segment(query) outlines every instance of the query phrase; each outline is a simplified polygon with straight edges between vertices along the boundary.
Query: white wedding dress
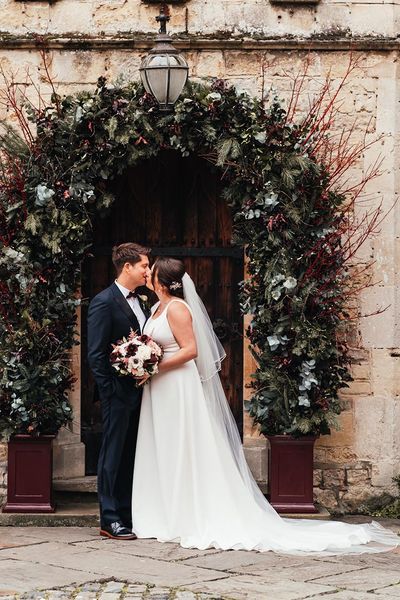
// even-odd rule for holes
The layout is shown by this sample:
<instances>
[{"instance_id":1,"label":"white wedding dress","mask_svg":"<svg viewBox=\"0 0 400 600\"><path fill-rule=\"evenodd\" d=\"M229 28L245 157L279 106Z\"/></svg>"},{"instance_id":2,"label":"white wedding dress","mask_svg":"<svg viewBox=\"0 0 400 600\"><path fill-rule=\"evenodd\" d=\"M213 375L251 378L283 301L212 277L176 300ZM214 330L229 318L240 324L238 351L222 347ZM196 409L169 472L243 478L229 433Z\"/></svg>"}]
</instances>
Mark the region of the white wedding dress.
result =
<instances>
[{"instance_id":1,"label":"white wedding dress","mask_svg":"<svg viewBox=\"0 0 400 600\"><path fill-rule=\"evenodd\" d=\"M132 511L134 531L139 538L155 538L162 542L176 542L186 548L208 548L271 551L294 554L312 553L331 554L387 551L398 544L400 540L395 534L375 523L364 525L352 525L339 522L320 522L304 519L285 519L280 517L261 494L250 474L243 475L231 447L228 436L214 415L207 400L207 384L201 381L196 362L192 360L179 367L156 375L144 386L134 471ZM183 300L173 299L159 317L147 321L144 331L164 347L166 359L180 349L168 324L168 308L172 302Z\"/></svg>"}]
</instances>

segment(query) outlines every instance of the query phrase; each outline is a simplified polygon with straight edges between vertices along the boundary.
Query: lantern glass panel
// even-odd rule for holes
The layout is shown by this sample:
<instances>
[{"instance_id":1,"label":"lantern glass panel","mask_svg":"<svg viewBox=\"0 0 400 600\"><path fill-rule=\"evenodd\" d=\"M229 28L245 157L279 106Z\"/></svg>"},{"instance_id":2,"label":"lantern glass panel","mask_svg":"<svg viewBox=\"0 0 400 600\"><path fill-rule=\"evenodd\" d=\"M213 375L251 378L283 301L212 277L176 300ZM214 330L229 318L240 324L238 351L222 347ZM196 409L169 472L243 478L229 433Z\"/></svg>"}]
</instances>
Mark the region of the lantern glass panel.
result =
<instances>
[{"instance_id":1,"label":"lantern glass panel","mask_svg":"<svg viewBox=\"0 0 400 600\"><path fill-rule=\"evenodd\" d=\"M170 83L169 102L173 104L175 103L180 95L185 84L187 79L187 70L182 68L176 69L171 69Z\"/></svg>"},{"instance_id":2,"label":"lantern glass panel","mask_svg":"<svg viewBox=\"0 0 400 600\"><path fill-rule=\"evenodd\" d=\"M178 98L186 82L188 69L186 61L178 54L159 53L161 54L151 54L143 59L140 71L142 81L146 91L154 96L160 105L165 107L173 105Z\"/></svg>"},{"instance_id":3,"label":"lantern glass panel","mask_svg":"<svg viewBox=\"0 0 400 600\"><path fill-rule=\"evenodd\" d=\"M160 104L165 104L168 100L167 95L169 70L165 68L152 68L147 71L147 75L150 87L154 96Z\"/></svg>"}]
</instances>

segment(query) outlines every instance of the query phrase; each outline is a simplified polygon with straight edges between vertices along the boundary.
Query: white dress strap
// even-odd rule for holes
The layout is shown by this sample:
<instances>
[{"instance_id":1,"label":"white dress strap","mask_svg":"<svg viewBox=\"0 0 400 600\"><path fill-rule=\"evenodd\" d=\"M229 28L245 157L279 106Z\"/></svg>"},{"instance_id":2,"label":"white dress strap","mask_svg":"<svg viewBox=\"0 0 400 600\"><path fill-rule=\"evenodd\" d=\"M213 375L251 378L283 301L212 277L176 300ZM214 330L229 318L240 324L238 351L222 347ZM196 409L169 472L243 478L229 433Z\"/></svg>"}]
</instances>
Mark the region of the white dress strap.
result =
<instances>
[{"instance_id":1,"label":"white dress strap","mask_svg":"<svg viewBox=\"0 0 400 600\"><path fill-rule=\"evenodd\" d=\"M167 313L169 306L174 302L179 302L185 305L186 307L189 311L192 317L194 316L190 307L183 299L177 298L172 298L174 299L170 300L165 309L166 314Z\"/></svg>"},{"instance_id":2,"label":"white dress strap","mask_svg":"<svg viewBox=\"0 0 400 600\"><path fill-rule=\"evenodd\" d=\"M160 301L157 302L152 306L150 310L151 314L151 316L152 316L159 306L160 305Z\"/></svg>"}]
</instances>

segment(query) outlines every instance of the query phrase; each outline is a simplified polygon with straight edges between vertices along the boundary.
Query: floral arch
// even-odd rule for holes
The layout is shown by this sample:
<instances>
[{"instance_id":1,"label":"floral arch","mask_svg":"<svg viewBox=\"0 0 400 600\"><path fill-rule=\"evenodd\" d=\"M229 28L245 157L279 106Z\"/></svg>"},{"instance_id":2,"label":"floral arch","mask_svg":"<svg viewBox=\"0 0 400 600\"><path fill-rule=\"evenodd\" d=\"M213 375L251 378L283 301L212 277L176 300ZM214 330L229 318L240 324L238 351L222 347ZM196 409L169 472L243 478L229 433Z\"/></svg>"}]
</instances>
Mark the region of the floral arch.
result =
<instances>
[{"instance_id":1,"label":"floral arch","mask_svg":"<svg viewBox=\"0 0 400 600\"><path fill-rule=\"evenodd\" d=\"M129 166L157 155L160 149L175 149L185 156L193 153L218 165L223 178L225 199L232 208L236 243L245 247L248 276L240 287L239 299L242 311L252 315L247 337L258 366L252 378L252 398L246 407L264 434L289 433L295 434L328 433L341 409L337 392L350 379L346 344L337 341L349 283L347 263L351 255L343 241L348 216L346 194L334 189L332 167L318 149L325 134L317 110L295 123L290 106L286 111L275 97L266 105L217 79L211 86L188 84L172 113L162 114L138 82L116 88L100 77L96 90L62 98L54 93L51 104L42 108L27 107L28 120L20 119L22 138L9 127L1 138L2 165L0 207L0 305L3 317L0 326L0 429L3 434L55 432L72 418L67 393L74 379L69 360L71 347L78 342L75 334L81 264L91 245L91 215L105 210L114 202L108 182Z\"/></svg>"}]
</instances>

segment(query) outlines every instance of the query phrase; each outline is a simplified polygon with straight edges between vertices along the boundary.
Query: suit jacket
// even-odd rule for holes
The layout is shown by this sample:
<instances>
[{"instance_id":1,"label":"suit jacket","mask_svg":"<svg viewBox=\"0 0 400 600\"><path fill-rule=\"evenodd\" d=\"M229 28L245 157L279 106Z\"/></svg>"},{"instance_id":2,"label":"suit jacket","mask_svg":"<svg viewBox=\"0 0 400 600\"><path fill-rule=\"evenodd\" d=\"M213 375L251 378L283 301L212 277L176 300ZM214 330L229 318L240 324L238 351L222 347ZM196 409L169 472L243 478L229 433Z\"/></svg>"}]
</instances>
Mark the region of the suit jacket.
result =
<instances>
[{"instance_id":1,"label":"suit jacket","mask_svg":"<svg viewBox=\"0 0 400 600\"><path fill-rule=\"evenodd\" d=\"M99 391L100 399L110 399L116 396L121 400L136 406L140 403L142 390L136 387L133 379L128 376L122 377L117 375L110 363L110 354L112 350L112 344L129 335L131 328L140 334L140 327L137 319L126 299L114 282L112 285L95 296L90 303L88 311L88 360ZM148 318L148 312L141 302L142 310Z\"/></svg>"}]
</instances>

